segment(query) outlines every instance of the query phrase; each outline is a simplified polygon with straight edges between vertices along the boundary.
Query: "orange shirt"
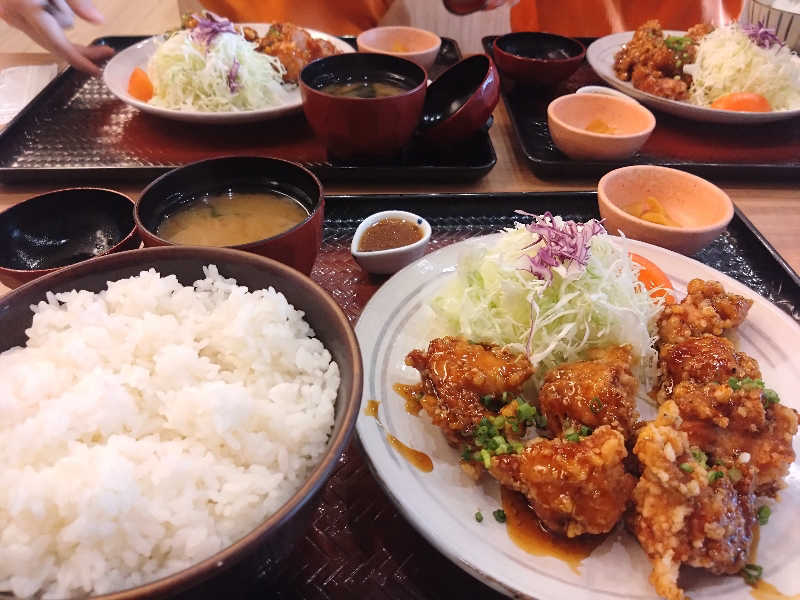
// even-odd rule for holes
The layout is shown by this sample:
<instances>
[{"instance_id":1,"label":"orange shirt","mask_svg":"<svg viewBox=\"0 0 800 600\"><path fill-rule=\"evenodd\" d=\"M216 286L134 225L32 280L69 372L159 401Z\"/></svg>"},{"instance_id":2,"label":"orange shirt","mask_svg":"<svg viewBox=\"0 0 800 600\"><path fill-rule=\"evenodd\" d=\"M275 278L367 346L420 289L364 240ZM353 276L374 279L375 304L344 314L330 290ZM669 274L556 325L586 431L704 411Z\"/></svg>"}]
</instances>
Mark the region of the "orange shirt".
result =
<instances>
[{"instance_id":1,"label":"orange shirt","mask_svg":"<svg viewBox=\"0 0 800 600\"><path fill-rule=\"evenodd\" d=\"M392 0L202 0L202 4L208 9L237 22L287 22L337 35L346 35L355 34L375 26L391 5Z\"/></svg>"},{"instance_id":2,"label":"orange shirt","mask_svg":"<svg viewBox=\"0 0 800 600\"><path fill-rule=\"evenodd\" d=\"M612 32L633 30L649 19L658 19L663 28L684 30L695 24L704 22L718 25L737 18L742 6L742 0L521 0L511 11L511 31L544 31L573 36L598 37Z\"/></svg>"}]
</instances>

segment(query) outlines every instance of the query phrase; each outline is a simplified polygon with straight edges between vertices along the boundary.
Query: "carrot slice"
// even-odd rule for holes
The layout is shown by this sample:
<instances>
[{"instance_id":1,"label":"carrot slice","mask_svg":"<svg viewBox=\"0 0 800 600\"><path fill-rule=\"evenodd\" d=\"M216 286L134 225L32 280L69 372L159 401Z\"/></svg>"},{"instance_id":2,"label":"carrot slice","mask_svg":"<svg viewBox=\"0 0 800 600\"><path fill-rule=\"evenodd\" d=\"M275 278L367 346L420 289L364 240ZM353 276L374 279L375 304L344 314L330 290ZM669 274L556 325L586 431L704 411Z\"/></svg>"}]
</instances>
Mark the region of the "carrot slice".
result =
<instances>
[{"instance_id":1,"label":"carrot slice","mask_svg":"<svg viewBox=\"0 0 800 600\"><path fill-rule=\"evenodd\" d=\"M136 99L146 102L150 100L154 93L153 85L146 72L137 66L132 72L129 80L128 89L128 93Z\"/></svg>"},{"instance_id":2,"label":"carrot slice","mask_svg":"<svg viewBox=\"0 0 800 600\"><path fill-rule=\"evenodd\" d=\"M657 289L650 294L655 297L665 296L665 300L669 305L675 301L674 297L666 291L666 289L673 290L674 289L668 277L656 264L640 255L634 253L630 253L631 260L636 263L641 267L637 278L645 285L646 290L652 290L655 288L666 288L664 289Z\"/></svg>"}]
</instances>

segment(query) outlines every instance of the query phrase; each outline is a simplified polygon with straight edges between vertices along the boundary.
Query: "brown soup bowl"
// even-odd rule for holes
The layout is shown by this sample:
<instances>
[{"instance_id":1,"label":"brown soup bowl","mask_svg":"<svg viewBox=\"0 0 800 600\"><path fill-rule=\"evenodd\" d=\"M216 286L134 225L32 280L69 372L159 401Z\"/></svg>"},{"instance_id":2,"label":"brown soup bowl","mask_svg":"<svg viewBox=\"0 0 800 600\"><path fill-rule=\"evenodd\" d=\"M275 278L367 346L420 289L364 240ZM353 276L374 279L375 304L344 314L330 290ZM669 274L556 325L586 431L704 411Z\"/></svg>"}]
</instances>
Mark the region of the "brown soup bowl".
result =
<instances>
[{"instance_id":1,"label":"brown soup bowl","mask_svg":"<svg viewBox=\"0 0 800 600\"><path fill-rule=\"evenodd\" d=\"M28 199L0 213L0 282L12 289L39 277L69 265L107 254L137 248L140 242L135 229L133 212L134 204L130 198L113 190L98 188L71 188L50 192Z\"/></svg>"},{"instance_id":2,"label":"brown soup bowl","mask_svg":"<svg viewBox=\"0 0 800 600\"><path fill-rule=\"evenodd\" d=\"M463 141L485 126L498 102L500 93L499 75L493 61L486 54L476 54L462 60L447 70L428 87L419 132L424 140L436 145L454 144Z\"/></svg>"},{"instance_id":3,"label":"brown soup bowl","mask_svg":"<svg viewBox=\"0 0 800 600\"><path fill-rule=\"evenodd\" d=\"M412 139L421 119L427 84L427 74L423 68L411 61L387 54L347 53L316 60L304 68L299 79L305 116L314 132L332 156L345 159L355 158L360 159L385 158L397 155ZM406 89L397 95L365 98L336 95L322 91L325 86L336 83L365 81L366 80L397 84Z\"/></svg>"},{"instance_id":4,"label":"brown soup bowl","mask_svg":"<svg viewBox=\"0 0 800 600\"><path fill-rule=\"evenodd\" d=\"M158 178L145 188L136 204L134 215L138 232L146 246L163 246L178 245L159 236L157 232L160 224L175 211L210 194L259 191L272 191L287 195L302 204L309 214L303 221L282 233L251 242L227 247L254 253L277 260L306 274L310 273L320 248L324 215L324 198L322 186L316 176L300 165L280 159L265 157L242 157L236 156L204 160L175 169Z\"/></svg>"},{"instance_id":5,"label":"brown soup bowl","mask_svg":"<svg viewBox=\"0 0 800 600\"><path fill-rule=\"evenodd\" d=\"M203 266L215 264L222 276L234 278L252 291L272 287L281 292L295 308L304 312L305 318L338 365L341 379L334 410L334 421L327 447L317 466L286 503L240 539L217 553L195 564L156 581L101 596L105 600L140 600L170 596L184 590L190 590L180 597L187 599L221 598L240 595L248 582L256 589L256 583L268 567L288 555L294 545L301 540L315 515L318 495L338 464L341 456L351 439L361 400L363 377L361 356L357 340L346 315L326 291L303 274L279 262L250 253L225 248L168 246L113 254L70 266L40 278L0 298L0 352L27 343L26 329L31 326L33 314L30 306L45 300L47 292L64 292L75 290L98 292L106 288L108 282L138 275L141 271L154 268L163 276L175 275L180 283L187 286L204 277ZM200 590L196 585L211 578Z\"/></svg>"},{"instance_id":6,"label":"brown soup bowl","mask_svg":"<svg viewBox=\"0 0 800 600\"><path fill-rule=\"evenodd\" d=\"M503 76L518 84L540 86L552 85L569 78L577 69L585 58L585 46L580 42L572 38L544 32L514 32L496 38L493 43L493 54L498 68Z\"/></svg>"}]
</instances>

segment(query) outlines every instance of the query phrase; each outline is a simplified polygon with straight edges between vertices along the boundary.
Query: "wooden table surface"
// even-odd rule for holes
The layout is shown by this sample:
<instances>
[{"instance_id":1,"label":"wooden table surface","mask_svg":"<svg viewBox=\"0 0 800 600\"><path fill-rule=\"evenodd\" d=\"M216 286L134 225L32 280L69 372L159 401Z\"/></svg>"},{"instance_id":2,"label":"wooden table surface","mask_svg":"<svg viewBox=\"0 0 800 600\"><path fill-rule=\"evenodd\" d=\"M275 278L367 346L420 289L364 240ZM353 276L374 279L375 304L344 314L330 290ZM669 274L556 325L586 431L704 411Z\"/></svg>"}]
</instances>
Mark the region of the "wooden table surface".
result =
<instances>
[{"instance_id":1,"label":"wooden table surface","mask_svg":"<svg viewBox=\"0 0 800 600\"><path fill-rule=\"evenodd\" d=\"M475 182L455 183L437 183L393 182L382 185L344 183L327 185L326 192L331 194L348 193L503 192L595 189L596 179L563 179L544 181L533 174L517 144L507 112L501 101L495 112L491 136L497 155L497 164L487 176ZM800 271L800 187L797 182L774 183L769 181L748 182L714 181L728 192L736 204L796 271ZM106 23L98 27L79 22L69 37L84 43L104 35L143 34L163 30L174 25L177 19L177 6L170 2L143 0L133 3L120 0L107 0L99 5L106 16ZM0 69L14 65L33 64L48 60L47 56L36 52L36 45L0 21ZM52 186L46 180L38 184L0 185L0 211L30 196L50 190ZM437 8L424 9L431 1L402 0L412 9L408 11L416 21L426 19L426 9L433 28L441 17ZM498 32L496 14L490 19L484 17L485 31L476 28L471 21L461 21L463 31L472 41L479 40L480 36ZM135 198L148 182L139 180L115 185L116 189ZM459 39L461 46L470 48L469 40ZM85 185L99 184L87 178ZM458 31L448 32L458 39ZM6 290L0 286L0 295ZM414 23L422 27L427 23Z\"/></svg>"}]
</instances>

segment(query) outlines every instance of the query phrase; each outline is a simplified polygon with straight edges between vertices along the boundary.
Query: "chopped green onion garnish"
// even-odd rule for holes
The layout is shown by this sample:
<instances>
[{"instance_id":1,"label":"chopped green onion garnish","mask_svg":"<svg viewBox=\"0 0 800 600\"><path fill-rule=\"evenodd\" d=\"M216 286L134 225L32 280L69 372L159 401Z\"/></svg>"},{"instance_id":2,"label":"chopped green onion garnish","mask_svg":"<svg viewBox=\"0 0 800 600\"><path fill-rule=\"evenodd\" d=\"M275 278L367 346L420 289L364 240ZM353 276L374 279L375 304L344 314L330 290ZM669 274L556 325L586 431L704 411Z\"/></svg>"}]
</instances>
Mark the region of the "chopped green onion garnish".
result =
<instances>
[{"instance_id":1,"label":"chopped green onion garnish","mask_svg":"<svg viewBox=\"0 0 800 600\"><path fill-rule=\"evenodd\" d=\"M741 471L736 467L728 469L728 476L733 483L736 483L741 480L743 476Z\"/></svg>"},{"instance_id":2,"label":"chopped green onion garnish","mask_svg":"<svg viewBox=\"0 0 800 600\"><path fill-rule=\"evenodd\" d=\"M763 567L759 565L747 563L740 573L748 584L753 585L757 583L761 579L763 572Z\"/></svg>"},{"instance_id":3,"label":"chopped green onion garnish","mask_svg":"<svg viewBox=\"0 0 800 600\"><path fill-rule=\"evenodd\" d=\"M503 509L497 509L492 513L496 521L500 523L504 523L506 520L506 515Z\"/></svg>"},{"instance_id":4,"label":"chopped green onion garnish","mask_svg":"<svg viewBox=\"0 0 800 600\"><path fill-rule=\"evenodd\" d=\"M584 425L581 425L578 430L578 434L582 437L586 437L592 434L592 429Z\"/></svg>"},{"instance_id":5,"label":"chopped green onion garnish","mask_svg":"<svg viewBox=\"0 0 800 600\"><path fill-rule=\"evenodd\" d=\"M745 378L741 379L730 377L728 381L729 386L734 390L738 390L742 388L748 389L759 388L764 388L764 382L760 379Z\"/></svg>"},{"instance_id":6,"label":"chopped green onion garnish","mask_svg":"<svg viewBox=\"0 0 800 600\"><path fill-rule=\"evenodd\" d=\"M691 453L694 459L704 467L708 466L707 465L707 456L702 450L696 449L691 449Z\"/></svg>"},{"instance_id":7,"label":"chopped green onion garnish","mask_svg":"<svg viewBox=\"0 0 800 600\"><path fill-rule=\"evenodd\" d=\"M486 449L482 449L480 452L481 457L484 465L487 470L491 465L490 454Z\"/></svg>"},{"instance_id":8,"label":"chopped green onion garnish","mask_svg":"<svg viewBox=\"0 0 800 600\"><path fill-rule=\"evenodd\" d=\"M580 437L577 432L572 431L564 435L564 438L569 441L574 442L579 442L580 438Z\"/></svg>"},{"instance_id":9,"label":"chopped green onion garnish","mask_svg":"<svg viewBox=\"0 0 800 600\"><path fill-rule=\"evenodd\" d=\"M686 462L679 464L679 468L684 471L688 473L692 473L694 470L694 466Z\"/></svg>"},{"instance_id":10,"label":"chopped green onion garnish","mask_svg":"<svg viewBox=\"0 0 800 600\"><path fill-rule=\"evenodd\" d=\"M770 389L764 389L763 391L762 398L765 408L772 404L780 403L780 399L778 395L774 390Z\"/></svg>"},{"instance_id":11,"label":"chopped green onion garnish","mask_svg":"<svg viewBox=\"0 0 800 600\"><path fill-rule=\"evenodd\" d=\"M469 447L465 447L461 455L461 458L465 461L471 461L473 455Z\"/></svg>"},{"instance_id":12,"label":"chopped green onion garnish","mask_svg":"<svg viewBox=\"0 0 800 600\"><path fill-rule=\"evenodd\" d=\"M474 516L475 520L479 523L481 523L483 520L483 516L481 512L479 511L474 514Z\"/></svg>"},{"instance_id":13,"label":"chopped green onion garnish","mask_svg":"<svg viewBox=\"0 0 800 600\"><path fill-rule=\"evenodd\" d=\"M541 414L537 414L535 417L535 421L538 428L543 429L547 427L547 419L546 415Z\"/></svg>"},{"instance_id":14,"label":"chopped green onion garnish","mask_svg":"<svg viewBox=\"0 0 800 600\"><path fill-rule=\"evenodd\" d=\"M717 470L713 470L708 473L708 480L709 484L711 484L716 481L716 480L721 478L724 477L724 473L721 471Z\"/></svg>"},{"instance_id":15,"label":"chopped green onion garnish","mask_svg":"<svg viewBox=\"0 0 800 600\"><path fill-rule=\"evenodd\" d=\"M496 428L500 429L501 428L505 425L505 418L501 415L499 416L494 418L493 420L493 424Z\"/></svg>"},{"instance_id":16,"label":"chopped green onion garnish","mask_svg":"<svg viewBox=\"0 0 800 600\"><path fill-rule=\"evenodd\" d=\"M771 511L770 507L766 505L763 505L758 509L757 514L758 520L760 525L766 525L771 515Z\"/></svg>"}]
</instances>

